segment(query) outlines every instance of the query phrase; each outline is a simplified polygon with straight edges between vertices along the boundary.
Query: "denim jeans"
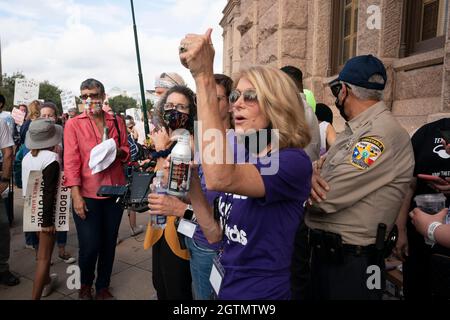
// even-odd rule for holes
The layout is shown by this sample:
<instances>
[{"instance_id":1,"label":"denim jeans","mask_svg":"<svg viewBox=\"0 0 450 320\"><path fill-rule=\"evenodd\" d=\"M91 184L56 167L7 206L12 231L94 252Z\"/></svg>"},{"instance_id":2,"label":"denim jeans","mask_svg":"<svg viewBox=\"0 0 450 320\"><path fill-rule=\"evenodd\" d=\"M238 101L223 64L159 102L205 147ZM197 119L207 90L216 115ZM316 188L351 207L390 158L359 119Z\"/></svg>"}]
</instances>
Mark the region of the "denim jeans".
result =
<instances>
[{"instance_id":1,"label":"denim jeans","mask_svg":"<svg viewBox=\"0 0 450 320\"><path fill-rule=\"evenodd\" d=\"M0 272L4 272L9 270L8 262L10 255L10 230L9 221L6 209L4 205L4 201L0 196Z\"/></svg>"},{"instance_id":2,"label":"denim jeans","mask_svg":"<svg viewBox=\"0 0 450 320\"><path fill-rule=\"evenodd\" d=\"M25 232L25 238L26 244L35 247L33 248L37 248L39 244L39 239L36 233L37 232ZM58 247L62 247L66 245L67 243L67 234L66 230L61 232L56 232L56 240Z\"/></svg>"},{"instance_id":3,"label":"denim jeans","mask_svg":"<svg viewBox=\"0 0 450 320\"><path fill-rule=\"evenodd\" d=\"M97 291L104 288L108 288L110 284L110 280L115 256L116 245L119 228L123 213L123 208L112 199L96 199L84 198L88 209L85 220L80 219L73 209L74 222L76 226L79 244L79 265L81 272L81 284L92 286L95 276L96 266L97 264L97 277L95 285Z\"/></svg>"},{"instance_id":4,"label":"denim jeans","mask_svg":"<svg viewBox=\"0 0 450 320\"><path fill-rule=\"evenodd\" d=\"M216 251L203 246L196 243L194 239L188 238L186 236L186 245L189 251L191 257L190 260L190 266L192 278L194 295L195 300L212 300L213 296L213 290L209 280L212 268L214 256L218 255Z\"/></svg>"}]
</instances>

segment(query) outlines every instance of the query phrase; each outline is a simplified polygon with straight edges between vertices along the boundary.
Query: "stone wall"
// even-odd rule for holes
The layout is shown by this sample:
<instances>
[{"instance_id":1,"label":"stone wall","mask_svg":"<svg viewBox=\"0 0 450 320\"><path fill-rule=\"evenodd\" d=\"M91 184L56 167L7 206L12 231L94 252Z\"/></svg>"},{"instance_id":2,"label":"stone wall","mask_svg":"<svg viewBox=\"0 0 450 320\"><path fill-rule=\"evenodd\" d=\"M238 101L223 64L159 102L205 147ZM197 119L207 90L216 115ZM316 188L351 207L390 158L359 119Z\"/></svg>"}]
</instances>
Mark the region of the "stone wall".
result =
<instances>
[{"instance_id":1,"label":"stone wall","mask_svg":"<svg viewBox=\"0 0 450 320\"><path fill-rule=\"evenodd\" d=\"M221 24L224 29L224 72L233 75L241 68L256 64L270 65L279 68L285 65L295 65L303 71L305 87L313 91L318 102L323 102L333 107L337 129L341 131L344 123L334 106L334 100L326 84L338 75L331 73L330 53L332 9L330 0L230 0L224 11L224 17ZM388 72L388 81L385 93L385 101L402 125L411 133L425 123L450 114L450 23L447 31L445 48L400 59L401 34L403 10L403 0L361 0L358 12L358 34L357 54L373 54L382 59ZM382 25L380 30L367 28L367 20L370 15L367 11L368 5L376 5L380 8L382 16Z\"/></svg>"}]
</instances>

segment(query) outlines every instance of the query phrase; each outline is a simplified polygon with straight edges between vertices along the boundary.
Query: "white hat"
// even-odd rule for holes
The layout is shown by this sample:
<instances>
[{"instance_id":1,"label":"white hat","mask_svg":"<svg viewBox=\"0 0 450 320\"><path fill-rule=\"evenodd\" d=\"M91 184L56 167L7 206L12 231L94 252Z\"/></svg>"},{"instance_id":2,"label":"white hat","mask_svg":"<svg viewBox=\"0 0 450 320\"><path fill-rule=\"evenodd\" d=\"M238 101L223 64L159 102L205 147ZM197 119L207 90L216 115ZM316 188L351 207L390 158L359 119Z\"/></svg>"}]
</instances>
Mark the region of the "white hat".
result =
<instances>
[{"instance_id":1,"label":"white hat","mask_svg":"<svg viewBox=\"0 0 450 320\"><path fill-rule=\"evenodd\" d=\"M92 174L94 175L106 169L115 161L117 154L117 146L114 139L109 139L94 147L91 151L90 157L89 166L92 170Z\"/></svg>"},{"instance_id":2,"label":"white hat","mask_svg":"<svg viewBox=\"0 0 450 320\"><path fill-rule=\"evenodd\" d=\"M156 78L155 83L155 88L159 88L157 87L169 89L176 85L180 85L184 86L185 85L185 81L184 80L179 74L171 72L172 73L163 73L158 77Z\"/></svg>"}]
</instances>

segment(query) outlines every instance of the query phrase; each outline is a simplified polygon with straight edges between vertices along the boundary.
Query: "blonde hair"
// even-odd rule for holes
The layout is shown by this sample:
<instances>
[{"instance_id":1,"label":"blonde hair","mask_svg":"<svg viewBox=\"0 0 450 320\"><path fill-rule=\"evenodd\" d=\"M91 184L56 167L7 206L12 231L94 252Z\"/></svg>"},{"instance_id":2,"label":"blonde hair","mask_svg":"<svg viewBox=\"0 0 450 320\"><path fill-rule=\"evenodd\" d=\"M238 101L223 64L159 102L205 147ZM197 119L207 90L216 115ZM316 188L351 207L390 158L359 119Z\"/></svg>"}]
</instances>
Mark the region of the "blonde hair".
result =
<instances>
[{"instance_id":1,"label":"blonde hair","mask_svg":"<svg viewBox=\"0 0 450 320\"><path fill-rule=\"evenodd\" d=\"M300 97L296 86L292 79L283 72L275 68L266 66L253 66L240 72L238 78L234 83L237 84L241 78L245 78L252 83L256 91L261 112L266 116L273 129L279 129L279 148L305 148L309 143L311 139L308 126L305 120L305 115L303 103Z\"/></svg>"},{"instance_id":2,"label":"blonde hair","mask_svg":"<svg viewBox=\"0 0 450 320\"><path fill-rule=\"evenodd\" d=\"M40 117L41 102L40 102L36 100L32 102L31 102L29 106L28 107L28 113L27 120L34 120Z\"/></svg>"}]
</instances>

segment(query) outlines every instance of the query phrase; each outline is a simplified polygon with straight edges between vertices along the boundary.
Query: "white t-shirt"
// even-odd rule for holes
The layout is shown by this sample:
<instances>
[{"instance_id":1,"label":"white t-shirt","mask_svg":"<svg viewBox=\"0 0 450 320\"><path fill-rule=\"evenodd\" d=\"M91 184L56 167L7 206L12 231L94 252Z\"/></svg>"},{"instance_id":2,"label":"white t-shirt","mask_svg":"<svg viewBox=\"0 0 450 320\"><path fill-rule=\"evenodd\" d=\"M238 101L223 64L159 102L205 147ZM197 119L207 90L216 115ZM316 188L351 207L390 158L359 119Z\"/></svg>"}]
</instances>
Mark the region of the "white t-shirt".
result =
<instances>
[{"instance_id":1,"label":"white t-shirt","mask_svg":"<svg viewBox=\"0 0 450 320\"><path fill-rule=\"evenodd\" d=\"M0 119L1 119L5 120L8 125L8 126L10 130L11 136L12 134L13 136L15 123L14 119L9 112L3 111L1 111L0 114Z\"/></svg>"},{"instance_id":2,"label":"white t-shirt","mask_svg":"<svg viewBox=\"0 0 450 320\"><path fill-rule=\"evenodd\" d=\"M24 198L26 195L27 187L29 175L31 171L42 171L50 164L55 161L59 162L59 158L57 153L51 151L45 150L41 150L36 157L32 156L31 152L28 152L22 161L22 179L23 187L22 189Z\"/></svg>"},{"instance_id":3,"label":"white t-shirt","mask_svg":"<svg viewBox=\"0 0 450 320\"><path fill-rule=\"evenodd\" d=\"M305 120L308 125L310 130L311 140L309 145L304 148L304 150L309 156L311 161L317 161L320 157L320 133L319 124L316 116L311 106L307 103L304 93L299 93L303 101L305 114Z\"/></svg>"},{"instance_id":4,"label":"white t-shirt","mask_svg":"<svg viewBox=\"0 0 450 320\"><path fill-rule=\"evenodd\" d=\"M328 122L324 121L322 121L319 125L320 130L321 146L321 155L325 154L327 150L327 143L326 139L327 135L327 129L330 124Z\"/></svg>"},{"instance_id":5,"label":"white t-shirt","mask_svg":"<svg viewBox=\"0 0 450 320\"><path fill-rule=\"evenodd\" d=\"M2 149L13 146L14 144L12 134L9 127L7 123L4 119L0 118L0 149Z\"/></svg>"}]
</instances>

